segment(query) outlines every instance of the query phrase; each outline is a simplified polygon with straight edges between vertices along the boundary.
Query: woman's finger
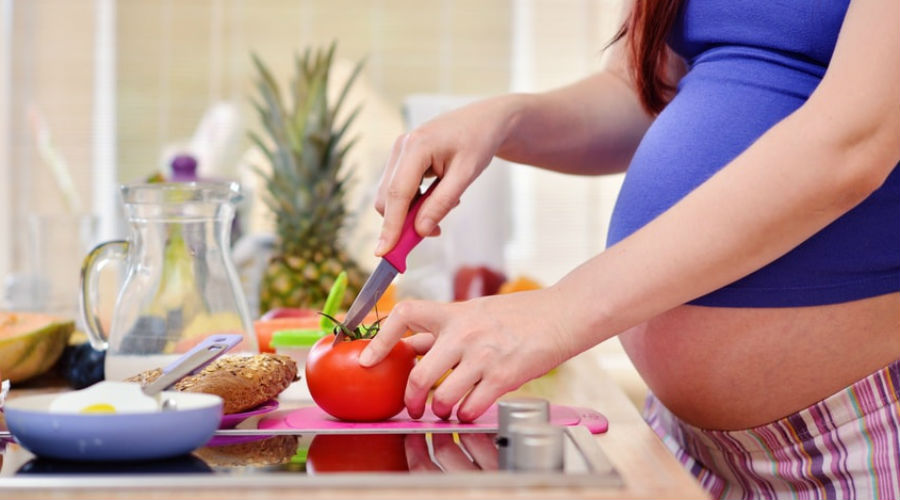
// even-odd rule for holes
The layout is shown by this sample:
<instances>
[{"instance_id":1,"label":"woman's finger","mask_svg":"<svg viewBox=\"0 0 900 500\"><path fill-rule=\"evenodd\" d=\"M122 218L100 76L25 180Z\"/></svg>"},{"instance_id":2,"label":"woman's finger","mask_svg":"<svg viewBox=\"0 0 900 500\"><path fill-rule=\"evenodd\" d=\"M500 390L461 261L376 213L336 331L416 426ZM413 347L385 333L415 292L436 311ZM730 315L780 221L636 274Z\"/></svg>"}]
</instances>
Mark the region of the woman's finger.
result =
<instances>
[{"instance_id":1,"label":"woman's finger","mask_svg":"<svg viewBox=\"0 0 900 500\"><path fill-rule=\"evenodd\" d=\"M434 333L438 331L438 326L442 323L442 319L446 313L442 304L424 301L404 301L397 304L382 323L378 333L360 354L359 361L362 366L367 367L375 365L387 356L394 346L403 336L409 330L416 332Z\"/></svg>"},{"instance_id":2,"label":"woman's finger","mask_svg":"<svg viewBox=\"0 0 900 500\"><path fill-rule=\"evenodd\" d=\"M459 363L460 353L451 347L446 347L431 350L418 361L410 373L405 394L405 403L410 417L416 419L421 418L424 413L427 397L434 384L449 370ZM441 338L435 341L436 346Z\"/></svg>"},{"instance_id":3,"label":"woman's finger","mask_svg":"<svg viewBox=\"0 0 900 500\"><path fill-rule=\"evenodd\" d=\"M506 390L483 378L465 397L458 407L456 412L459 422L472 422L484 413Z\"/></svg>"},{"instance_id":4,"label":"woman's finger","mask_svg":"<svg viewBox=\"0 0 900 500\"><path fill-rule=\"evenodd\" d=\"M432 399L432 410L435 415L445 420L451 418L454 406L479 382L481 375L481 370L470 363L463 362L453 369L435 390Z\"/></svg>"},{"instance_id":5,"label":"woman's finger","mask_svg":"<svg viewBox=\"0 0 900 500\"><path fill-rule=\"evenodd\" d=\"M384 210L386 193L393 175L405 137L405 134L400 136L394 141L389 158L384 167L376 195L375 204L375 209L382 215L384 215Z\"/></svg>"},{"instance_id":6,"label":"woman's finger","mask_svg":"<svg viewBox=\"0 0 900 500\"><path fill-rule=\"evenodd\" d=\"M388 184L384 193L384 216L381 234L376 247L376 256L382 256L394 247L399 238L400 233L411 203L420 186L423 174L431 162L430 156L424 153L424 149L413 143L407 135L404 141L391 177L387 180ZM428 231L423 234L428 235L432 231Z\"/></svg>"},{"instance_id":7,"label":"woman's finger","mask_svg":"<svg viewBox=\"0 0 900 500\"><path fill-rule=\"evenodd\" d=\"M499 470L499 463L497 449L494 443L495 434L473 433L459 433L460 444L482 470Z\"/></svg>"},{"instance_id":8,"label":"woman's finger","mask_svg":"<svg viewBox=\"0 0 900 500\"><path fill-rule=\"evenodd\" d=\"M428 352L435 342L435 336L429 333L418 333L404 338L401 340L411 347L415 351L417 355L422 355Z\"/></svg>"},{"instance_id":9,"label":"woman's finger","mask_svg":"<svg viewBox=\"0 0 900 500\"><path fill-rule=\"evenodd\" d=\"M406 435L404 439L404 447L409 470L413 472L441 472L440 467L432 461L431 456L429 452L425 434L415 433Z\"/></svg>"},{"instance_id":10,"label":"woman's finger","mask_svg":"<svg viewBox=\"0 0 900 500\"><path fill-rule=\"evenodd\" d=\"M451 165L433 192L422 204L416 217L415 228L419 235L430 235L449 212L459 204L460 197L471 182L471 178L462 174L462 167L458 165Z\"/></svg>"},{"instance_id":11,"label":"woman's finger","mask_svg":"<svg viewBox=\"0 0 900 500\"><path fill-rule=\"evenodd\" d=\"M479 469L459 446L455 442L451 433L435 433L431 435L435 459L445 472L473 471Z\"/></svg>"}]
</instances>

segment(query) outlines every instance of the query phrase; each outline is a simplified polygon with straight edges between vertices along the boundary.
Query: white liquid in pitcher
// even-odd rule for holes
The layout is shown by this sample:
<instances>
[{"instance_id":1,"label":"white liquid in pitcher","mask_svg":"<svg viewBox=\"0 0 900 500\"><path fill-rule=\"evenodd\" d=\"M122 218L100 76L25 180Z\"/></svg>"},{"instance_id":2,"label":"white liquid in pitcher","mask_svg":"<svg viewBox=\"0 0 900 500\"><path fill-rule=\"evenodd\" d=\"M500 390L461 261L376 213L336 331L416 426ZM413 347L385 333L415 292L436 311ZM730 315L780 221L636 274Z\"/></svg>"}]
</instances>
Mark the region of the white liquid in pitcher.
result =
<instances>
[{"instance_id":1,"label":"white liquid in pitcher","mask_svg":"<svg viewBox=\"0 0 900 500\"><path fill-rule=\"evenodd\" d=\"M182 354L129 355L110 355L108 352L105 361L105 380L110 381L121 381L145 371L160 368L164 368L182 356Z\"/></svg>"}]
</instances>

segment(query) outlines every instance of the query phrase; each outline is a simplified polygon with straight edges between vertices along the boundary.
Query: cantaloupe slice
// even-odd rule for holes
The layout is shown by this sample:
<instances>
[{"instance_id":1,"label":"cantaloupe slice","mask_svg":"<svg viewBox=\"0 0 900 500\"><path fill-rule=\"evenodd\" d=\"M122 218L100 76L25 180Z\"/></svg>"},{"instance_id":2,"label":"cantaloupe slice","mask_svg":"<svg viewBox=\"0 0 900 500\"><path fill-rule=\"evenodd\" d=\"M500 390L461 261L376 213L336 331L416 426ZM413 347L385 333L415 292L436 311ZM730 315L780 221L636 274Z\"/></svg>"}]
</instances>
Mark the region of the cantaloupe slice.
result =
<instances>
[{"instance_id":1,"label":"cantaloupe slice","mask_svg":"<svg viewBox=\"0 0 900 500\"><path fill-rule=\"evenodd\" d=\"M54 365L62 353L74 328L74 322L39 313L0 312L0 379L9 379L12 383L21 382L46 372Z\"/></svg>"}]
</instances>

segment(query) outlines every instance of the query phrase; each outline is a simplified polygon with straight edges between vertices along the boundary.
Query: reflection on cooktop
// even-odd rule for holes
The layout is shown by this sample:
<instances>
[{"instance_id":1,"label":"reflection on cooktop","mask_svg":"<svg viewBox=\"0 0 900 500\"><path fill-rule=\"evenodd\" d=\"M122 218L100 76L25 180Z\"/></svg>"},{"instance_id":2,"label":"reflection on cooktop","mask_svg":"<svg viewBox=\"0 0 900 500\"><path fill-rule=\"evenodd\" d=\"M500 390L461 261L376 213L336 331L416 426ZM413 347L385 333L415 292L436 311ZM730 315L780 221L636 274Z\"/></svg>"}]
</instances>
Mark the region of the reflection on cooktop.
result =
<instances>
[{"instance_id":1,"label":"reflection on cooktop","mask_svg":"<svg viewBox=\"0 0 900 500\"><path fill-rule=\"evenodd\" d=\"M194 451L193 454L201 459L209 466L224 470L237 467L263 467L280 466L290 464L293 469L304 461L302 454L301 436L295 435L264 436L216 436L204 447Z\"/></svg>"},{"instance_id":2,"label":"reflection on cooktop","mask_svg":"<svg viewBox=\"0 0 900 500\"><path fill-rule=\"evenodd\" d=\"M317 474L359 472L446 472L497 471L499 455L494 434L478 433L440 433L436 434L343 434L252 436L217 436L205 447L198 449L191 455L166 460L135 462L72 462L39 458L32 459L19 468L17 474L144 474L175 473L268 473L287 472Z\"/></svg>"},{"instance_id":3,"label":"reflection on cooktop","mask_svg":"<svg viewBox=\"0 0 900 500\"><path fill-rule=\"evenodd\" d=\"M39 458L32 459L21 466L17 471L17 475L51 474L56 475L62 474L69 475L74 474L78 475L105 474L115 475L152 474L211 473L212 469L202 460L192 455L187 455L170 459L151 461L129 462L76 462Z\"/></svg>"},{"instance_id":4,"label":"reflection on cooktop","mask_svg":"<svg viewBox=\"0 0 900 500\"><path fill-rule=\"evenodd\" d=\"M306 470L310 474L341 472L431 472L498 471L498 453L493 434L474 433L446 434L371 434L343 435L317 435L312 439L307 451Z\"/></svg>"},{"instance_id":5,"label":"reflection on cooktop","mask_svg":"<svg viewBox=\"0 0 900 500\"><path fill-rule=\"evenodd\" d=\"M587 429L571 428L565 434L563 470L506 471L503 464L509 463L508 447L498 447L494 433L465 433L293 434L287 433L218 435L206 446L187 455L167 460L132 462L71 462L37 458L16 443L9 443L0 466L0 490L4 486L26 485L57 488L90 488L102 483L106 489L150 489L175 482L192 487L308 487L378 488L465 487L594 486L621 487L621 480Z\"/></svg>"}]
</instances>

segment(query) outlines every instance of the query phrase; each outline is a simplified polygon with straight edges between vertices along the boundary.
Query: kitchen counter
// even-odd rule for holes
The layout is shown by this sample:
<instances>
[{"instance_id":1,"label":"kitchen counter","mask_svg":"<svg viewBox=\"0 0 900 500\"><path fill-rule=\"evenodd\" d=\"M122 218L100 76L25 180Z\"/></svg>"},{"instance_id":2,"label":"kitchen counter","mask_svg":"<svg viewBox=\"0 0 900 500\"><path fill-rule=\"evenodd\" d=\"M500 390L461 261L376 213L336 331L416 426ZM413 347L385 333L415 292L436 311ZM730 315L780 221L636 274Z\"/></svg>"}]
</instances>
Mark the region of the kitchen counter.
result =
<instances>
[{"instance_id":1,"label":"kitchen counter","mask_svg":"<svg viewBox=\"0 0 900 500\"><path fill-rule=\"evenodd\" d=\"M83 499L104 498L179 499L263 498L267 499L296 498L312 499L325 498L371 498L375 499L436 498L620 498L684 499L708 497L691 475L678 463L643 420L622 391L597 365L596 360L588 353L572 359L550 374L523 386L515 395L545 397L553 403L593 408L603 413L609 420L609 432L595 436L596 442L618 473L624 485L620 487L571 486L563 487L512 487L508 488L436 485L430 488L426 478L421 488L392 488L388 477L381 481L382 487L360 488L347 481L299 487L278 481L262 488L255 486L193 486L182 482L177 485L159 484L151 488L131 488L107 484L87 485L83 488L68 488L64 491L42 486L39 481L22 488L10 489L0 477L0 497L26 500L34 498ZM11 397L48 391L55 387L36 387L12 391Z\"/></svg>"}]
</instances>

